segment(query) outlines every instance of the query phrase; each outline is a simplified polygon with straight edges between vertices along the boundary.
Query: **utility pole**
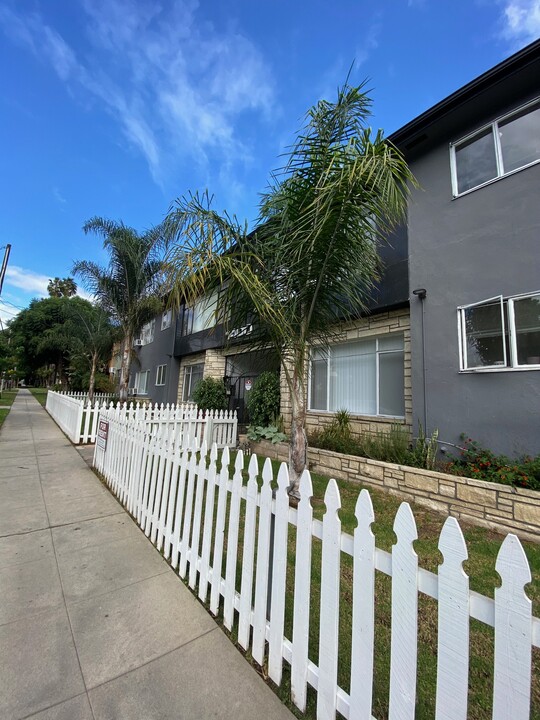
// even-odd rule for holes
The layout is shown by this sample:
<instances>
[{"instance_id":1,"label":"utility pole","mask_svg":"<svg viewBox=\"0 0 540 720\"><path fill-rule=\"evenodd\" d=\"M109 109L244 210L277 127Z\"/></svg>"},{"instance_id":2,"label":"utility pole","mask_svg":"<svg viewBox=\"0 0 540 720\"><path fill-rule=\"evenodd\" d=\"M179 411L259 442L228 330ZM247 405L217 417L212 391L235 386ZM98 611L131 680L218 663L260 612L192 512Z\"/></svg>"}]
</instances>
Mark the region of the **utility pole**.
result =
<instances>
[{"instance_id":1,"label":"utility pole","mask_svg":"<svg viewBox=\"0 0 540 720\"><path fill-rule=\"evenodd\" d=\"M5 247L4 260L3 258L2 266L0 270L0 295L1 295L3 284L4 279L8 263L11 248L11 244L7 244Z\"/></svg>"},{"instance_id":2,"label":"utility pole","mask_svg":"<svg viewBox=\"0 0 540 720\"><path fill-rule=\"evenodd\" d=\"M11 244L8 243L5 247L5 251L3 260L2 265L0 271L0 295L1 295L4 279L6 272L11 248ZM4 378L5 374L3 371L0 383L0 397L2 397L2 393L4 388ZM0 319L0 325L3 331L3 325Z\"/></svg>"}]
</instances>

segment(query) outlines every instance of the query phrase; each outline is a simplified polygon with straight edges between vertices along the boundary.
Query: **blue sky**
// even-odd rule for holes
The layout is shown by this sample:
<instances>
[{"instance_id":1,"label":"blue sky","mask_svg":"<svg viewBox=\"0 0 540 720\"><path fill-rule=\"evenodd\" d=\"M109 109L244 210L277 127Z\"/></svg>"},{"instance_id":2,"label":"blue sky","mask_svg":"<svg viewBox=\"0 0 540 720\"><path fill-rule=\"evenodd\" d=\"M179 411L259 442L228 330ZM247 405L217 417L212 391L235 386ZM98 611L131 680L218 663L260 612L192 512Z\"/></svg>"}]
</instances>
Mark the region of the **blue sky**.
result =
<instances>
[{"instance_id":1,"label":"blue sky","mask_svg":"<svg viewBox=\"0 0 540 720\"><path fill-rule=\"evenodd\" d=\"M258 193L265 188L271 170L280 166L279 156L295 136L306 110L321 97L332 99L353 61L352 83L367 79L374 105L373 125L389 134L455 90L540 36L540 0L378 0L289 1L205 0L0 0L0 169L2 181L0 200L0 246L12 243L12 252L0 304L0 317L6 321L32 298L46 295L47 279L67 276L75 259L107 261L98 238L84 235L80 227L95 214L122 221L140 230L159 223L174 199L191 191L208 189L215 196L215 205L253 223L257 214Z\"/></svg>"}]
</instances>

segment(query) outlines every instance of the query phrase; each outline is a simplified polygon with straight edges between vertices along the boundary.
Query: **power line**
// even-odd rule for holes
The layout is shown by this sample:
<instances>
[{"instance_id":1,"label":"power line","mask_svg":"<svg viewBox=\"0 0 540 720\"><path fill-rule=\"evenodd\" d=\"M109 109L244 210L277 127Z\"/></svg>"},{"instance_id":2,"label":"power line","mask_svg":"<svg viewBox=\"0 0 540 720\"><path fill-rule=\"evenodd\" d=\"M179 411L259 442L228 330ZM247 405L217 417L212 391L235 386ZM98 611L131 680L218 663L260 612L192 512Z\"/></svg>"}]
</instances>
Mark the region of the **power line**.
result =
<instances>
[{"instance_id":1,"label":"power line","mask_svg":"<svg viewBox=\"0 0 540 720\"><path fill-rule=\"evenodd\" d=\"M11 306L20 310L24 310L26 308L17 305L9 301L4 299L0 299L0 302Z\"/></svg>"}]
</instances>

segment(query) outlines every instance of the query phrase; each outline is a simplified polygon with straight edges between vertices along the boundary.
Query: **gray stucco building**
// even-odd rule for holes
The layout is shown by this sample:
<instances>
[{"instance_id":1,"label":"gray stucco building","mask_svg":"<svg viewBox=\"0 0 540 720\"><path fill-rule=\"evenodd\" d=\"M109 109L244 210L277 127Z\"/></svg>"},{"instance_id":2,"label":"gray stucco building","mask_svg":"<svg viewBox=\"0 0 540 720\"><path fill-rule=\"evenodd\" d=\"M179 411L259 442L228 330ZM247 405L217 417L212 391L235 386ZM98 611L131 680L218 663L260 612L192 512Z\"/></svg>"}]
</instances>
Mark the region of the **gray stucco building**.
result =
<instances>
[{"instance_id":1,"label":"gray stucco building","mask_svg":"<svg viewBox=\"0 0 540 720\"><path fill-rule=\"evenodd\" d=\"M404 152L421 188L412 192L408 215L408 237L413 415L413 432L420 421L430 431L438 427L440 441L459 444L461 432L495 451L513 455L540 453L540 42L535 42L421 115L390 137Z\"/></svg>"},{"instance_id":2,"label":"gray stucco building","mask_svg":"<svg viewBox=\"0 0 540 720\"><path fill-rule=\"evenodd\" d=\"M179 368L179 361L174 356L174 346L176 334L176 317L172 310L167 310L160 314L143 328L133 347L134 357L132 363L129 384L131 394L141 398L147 398L153 402L161 403L176 402Z\"/></svg>"}]
</instances>

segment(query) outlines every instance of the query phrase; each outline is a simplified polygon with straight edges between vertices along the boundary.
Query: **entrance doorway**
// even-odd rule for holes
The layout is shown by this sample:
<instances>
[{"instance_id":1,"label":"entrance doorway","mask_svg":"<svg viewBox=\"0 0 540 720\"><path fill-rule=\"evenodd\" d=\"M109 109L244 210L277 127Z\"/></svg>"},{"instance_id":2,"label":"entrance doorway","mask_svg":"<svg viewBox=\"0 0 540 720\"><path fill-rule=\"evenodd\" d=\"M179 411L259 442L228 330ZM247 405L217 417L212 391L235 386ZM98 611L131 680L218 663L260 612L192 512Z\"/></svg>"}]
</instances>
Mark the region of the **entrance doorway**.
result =
<instances>
[{"instance_id":1,"label":"entrance doorway","mask_svg":"<svg viewBox=\"0 0 540 720\"><path fill-rule=\"evenodd\" d=\"M236 410L239 424L244 426L249 424L249 413L247 409L247 399L255 381L262 372L269 371L279 372L280 365L278 355L273 351L256 351L227 356L225 381L230 391L229 400L229 410Z\"/></svg>"}]
</instances>

